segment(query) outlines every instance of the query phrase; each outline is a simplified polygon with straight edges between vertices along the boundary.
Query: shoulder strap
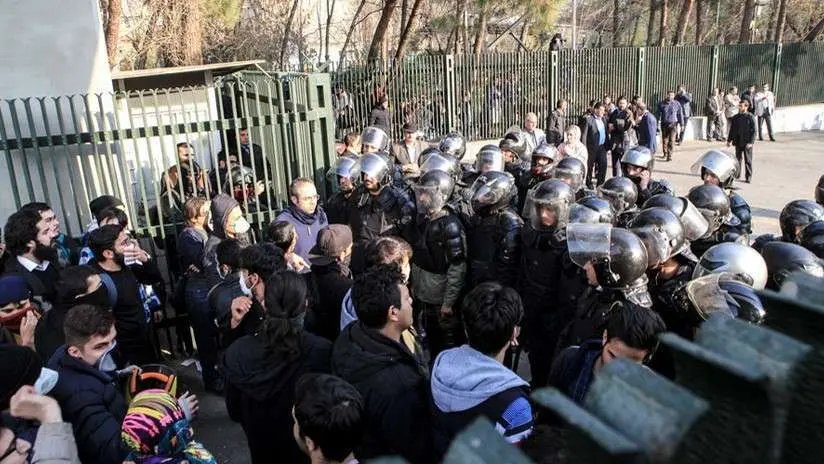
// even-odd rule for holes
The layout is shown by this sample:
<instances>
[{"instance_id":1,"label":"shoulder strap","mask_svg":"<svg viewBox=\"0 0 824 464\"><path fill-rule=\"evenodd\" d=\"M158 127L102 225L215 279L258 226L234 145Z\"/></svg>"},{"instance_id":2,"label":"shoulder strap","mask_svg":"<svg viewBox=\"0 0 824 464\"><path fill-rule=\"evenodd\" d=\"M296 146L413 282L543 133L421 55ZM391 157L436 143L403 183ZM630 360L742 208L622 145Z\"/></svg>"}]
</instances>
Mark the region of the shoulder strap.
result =
<instances>
[{"instance_id":1,"label":"shoulder strap","mask_svg":"<svg viewBox=\"0 0 824 464\"><path fill-rule=\"evenodd\" d=\"M109 298L109 304L112 309L116 306L118 299L118 291L116 285L113 280L109 274L105 272L101 272L99 275L104 286L106 287Z\"/></svg>"}]
</instances>

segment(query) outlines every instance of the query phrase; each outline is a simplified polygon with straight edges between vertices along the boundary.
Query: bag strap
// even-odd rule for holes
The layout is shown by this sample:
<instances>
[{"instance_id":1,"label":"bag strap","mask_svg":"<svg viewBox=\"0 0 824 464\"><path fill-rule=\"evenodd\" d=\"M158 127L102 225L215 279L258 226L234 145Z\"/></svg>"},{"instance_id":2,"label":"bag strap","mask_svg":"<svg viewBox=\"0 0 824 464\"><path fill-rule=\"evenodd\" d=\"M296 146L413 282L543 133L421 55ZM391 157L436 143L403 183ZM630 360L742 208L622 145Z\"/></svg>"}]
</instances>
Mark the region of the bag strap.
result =
<instances>
[{"instance_id":1,"label":"bag strap","mask_svg":"<svg viewBox=\"0 0 824 464\"><path fill-rule=\"evenodd\" d=\"M106 287L109 298L109 303L112 309L116 306L118 299L118 291L116 285L113 280L109 274L105 272L101 272L99 275L104 286Z\"/></svg>"}]
</instances>

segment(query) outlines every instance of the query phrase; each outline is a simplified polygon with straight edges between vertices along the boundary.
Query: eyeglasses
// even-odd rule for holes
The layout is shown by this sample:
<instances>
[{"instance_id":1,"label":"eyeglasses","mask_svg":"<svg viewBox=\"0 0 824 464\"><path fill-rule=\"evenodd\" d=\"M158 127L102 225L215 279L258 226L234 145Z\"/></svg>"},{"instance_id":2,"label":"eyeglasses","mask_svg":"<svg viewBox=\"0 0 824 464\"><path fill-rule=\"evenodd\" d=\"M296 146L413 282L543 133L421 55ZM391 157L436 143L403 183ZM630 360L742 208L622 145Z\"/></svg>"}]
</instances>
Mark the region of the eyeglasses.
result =
<instances>
[{"instance_id":1,"label":"eyeglasses","mask_svg":"<svg viewBox=\"0 0 824 464\"><path fill-rule=\"evenodd\" d=\"M300 197L299 199L301 201L316 201L319 199L319 195L313 195L311 196Z\"/></svg>"}]
</instances>

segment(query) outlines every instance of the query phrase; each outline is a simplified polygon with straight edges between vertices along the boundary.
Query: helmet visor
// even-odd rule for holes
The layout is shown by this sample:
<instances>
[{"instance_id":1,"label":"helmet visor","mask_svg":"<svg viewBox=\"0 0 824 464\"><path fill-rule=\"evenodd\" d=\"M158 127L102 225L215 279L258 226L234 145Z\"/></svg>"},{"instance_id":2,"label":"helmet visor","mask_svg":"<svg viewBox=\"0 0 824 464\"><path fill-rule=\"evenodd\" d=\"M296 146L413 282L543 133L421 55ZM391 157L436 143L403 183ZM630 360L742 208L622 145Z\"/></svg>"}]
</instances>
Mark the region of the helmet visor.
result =
<instances>
[{"instance_id":1,"label":"helmet visor","mask_svg":"<svg viewBox=\"0 0 824 464\"><path fill-rule=\"evenodd\" d=\"M551 200L536 198L532 190L527 195L524 208L524 214L526 219L530 221L533 228L537 230L546 230L564 227L568 221L568 217L570 205L563 199L555 199Z\"/></svg>"},{"instance_id":2,"label":"helmet visor","mask_svg":"<svg viewBox=\"0 0 824 464\"><path fill-rule=\"evenodd\" d=\"M708 274L707 275L694 279L687 284L686 289L688 297L693 307L700 318L705 320L713 313L721 311L726 312L732 315L734 314L729 307L726 296L726 292L720 287L719 282L726 273Z\"/></svg>"},{"instance_id":3,"label":"helmet visor","mask_svg":"<svg viewBox=\"0 0 824 464\"><path fill-rule=\"evenodd\" d=\"M502 155L498 152L482 152L477 155L475 166L477 171L482 173L492 171L504 171L504 164Z\"/></svg>"},{"instance_id":4,"label":"helmet visor","mask_svg":"<svg viewBox=\"0 0 824 464\"><path fill-rule=\"evenodd\" d=\"M619 214L625 211L628 206L628 202L625 193L617 190L606 189L602 187L598 187L598 197L608 201L611 205L615 214Z\"/></svg>"},{"instance_id":5,"label":"helmet visor","mask_svg":"<svg viewBox=\"0 0 824 464\"><path fill-rule=\"evenodd\" d=\"M571 223L579 223L596 224L602 222L603 216L596 211L580 204L573 204L570 208L568 222Z\"/></svg>"},{"instance_id":6,"label":"helmet visor","mask_svg":"<svg viewBox=\"0 0 824 464\"><path fill-rule=\"evenodd\" d=\"M685 234L685 238L690 241L696 240L706 235L709 230L709 223L702 213L686 198L682 198L685 204L685 208L680 217L681 222L683 226Z\"/></svg>"},{"instance_id":7,"label":"helmet visor","mask_svg":"<svg viewBox=\"0 0 824 464\"><path fill-rule=\"evenodd\" d=\"M636 228L634 227L630 230L637 235L645 245L647 252L648 268L653 268L665 262L670 256L672 250L669 244L669 237L661 227L654 225L648 225Z\"/></svg>"},{"instance_id":8,"label":"helmet visor","mask_svg":"<svg viewBox=\"0 0 824 464\"><path fill-rule=\"evenodd\" d=\"M570 258L576 265L583 267L589 262L608 260L610 251L610 239L612 226L608 224L594 224L576 223L567 225L567 241Z\"/></svg>"},{"instance_id":9,"label":"helmet visor","mask_svg":"<svg viewBox=\"0 0 824 464\"><path fill-rule=\"evenodd\" d=\"M439 154L432 154L420 165L420 172L422 175L432 170L440 170L450 175L456 174L457 168L455 161Z\"/></svg>"},{"instance_id":10,"label":"helmet visor","mask_svg":"<svg viewBox=\"0 0 824 464\"><path fill-rule=\"evenodd\" d=\"M444 207L446 199L445 199L437 186L433 185L414 185L412 188L415 195L416 204L419 212L429 214L439 211Z\"/></svg>"},{"instance_id":11,"label":"helmet visor","mask_svg":"<svg viewBox=\"0 0 824 464\"><path fill-rule=\"evenodd\" d=\"M563 168L556 166L553 172L553 177L562 180L568 184L575 191L579 190L583 182L583 176L580 172L573 170Z\"/></svg>"},{"instance_id":12,"label":"helmet visor","mask_svg":"<svg viewBox=\"0 0 824 464\"><path fill-rule=\"evenodd\" d=\"M388 173L388 163L379 155L372 154L370 155L366 155L361 159L360 168L361 174L365 174L380 181Z\"/></svg>"},{"instance_id":13,"label":"helmet visor","mask_svg":"<svg viewBox=\"0 0 824 464\"><path fill-rule=\"evenodd\" d=\"M702 175L702 168L705 168L718 178L722 183L726 182L736 171L736 163L732 156L717 150L713 150L703 154L691 167L691 173L698 175Z\"/></svg>"}]
</instances>

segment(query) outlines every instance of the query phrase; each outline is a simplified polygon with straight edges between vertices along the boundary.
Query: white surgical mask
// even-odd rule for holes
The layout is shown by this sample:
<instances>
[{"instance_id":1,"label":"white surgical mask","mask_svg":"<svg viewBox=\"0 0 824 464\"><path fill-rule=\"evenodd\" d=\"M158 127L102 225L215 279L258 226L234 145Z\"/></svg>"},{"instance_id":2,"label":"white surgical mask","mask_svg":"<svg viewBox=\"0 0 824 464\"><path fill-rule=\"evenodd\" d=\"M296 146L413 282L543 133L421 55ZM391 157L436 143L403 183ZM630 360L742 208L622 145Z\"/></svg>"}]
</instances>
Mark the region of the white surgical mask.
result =
<instances>
[{"instance_id":1,"label":"white surgical mask","mask_svg":"<svg viewBox=\"0 0 824 464\"><path fill-rule=\"evenodd\" d=\"M95 366L99 371L109 373L117 370L117 366L115 362L112 354L117 345L116 339L109 348L100 358L97 362Z\"/></svg>"},{"instance_id":2,"label":"white surgical mask","mask_svg":"<svg viewBox=\"0 0 824 464\"><path fill-rule=\"evenodd\" d=\"M252 290L253 287L249 287L246 281L247 276L245 276L241 275L239 281L242 293L246 296L250 297L253 295Z\"/></svg>"},{"instance_id":3,"label":"white surgical mask","mask_svg":"<svg viewBox=\"0 0 824 464\"><path fill-rule=\"evenodd\" d=\"M58 381L58 372L48 368L42 368L38 377L34 384L34 387L37 394L46 395L54 388Z\"/></svg>"},{"instance_id":4,"label":"white surgical mask","mask_svg":"<svg viewBox=\"0 0 824 464\"><path fill-rule=\"evenodd\" d=\"M251 227L248 221L244 218L240 218L233 223L233 230L236 235L244 234L249 231Z\"/></svg>"}]
</instances>

